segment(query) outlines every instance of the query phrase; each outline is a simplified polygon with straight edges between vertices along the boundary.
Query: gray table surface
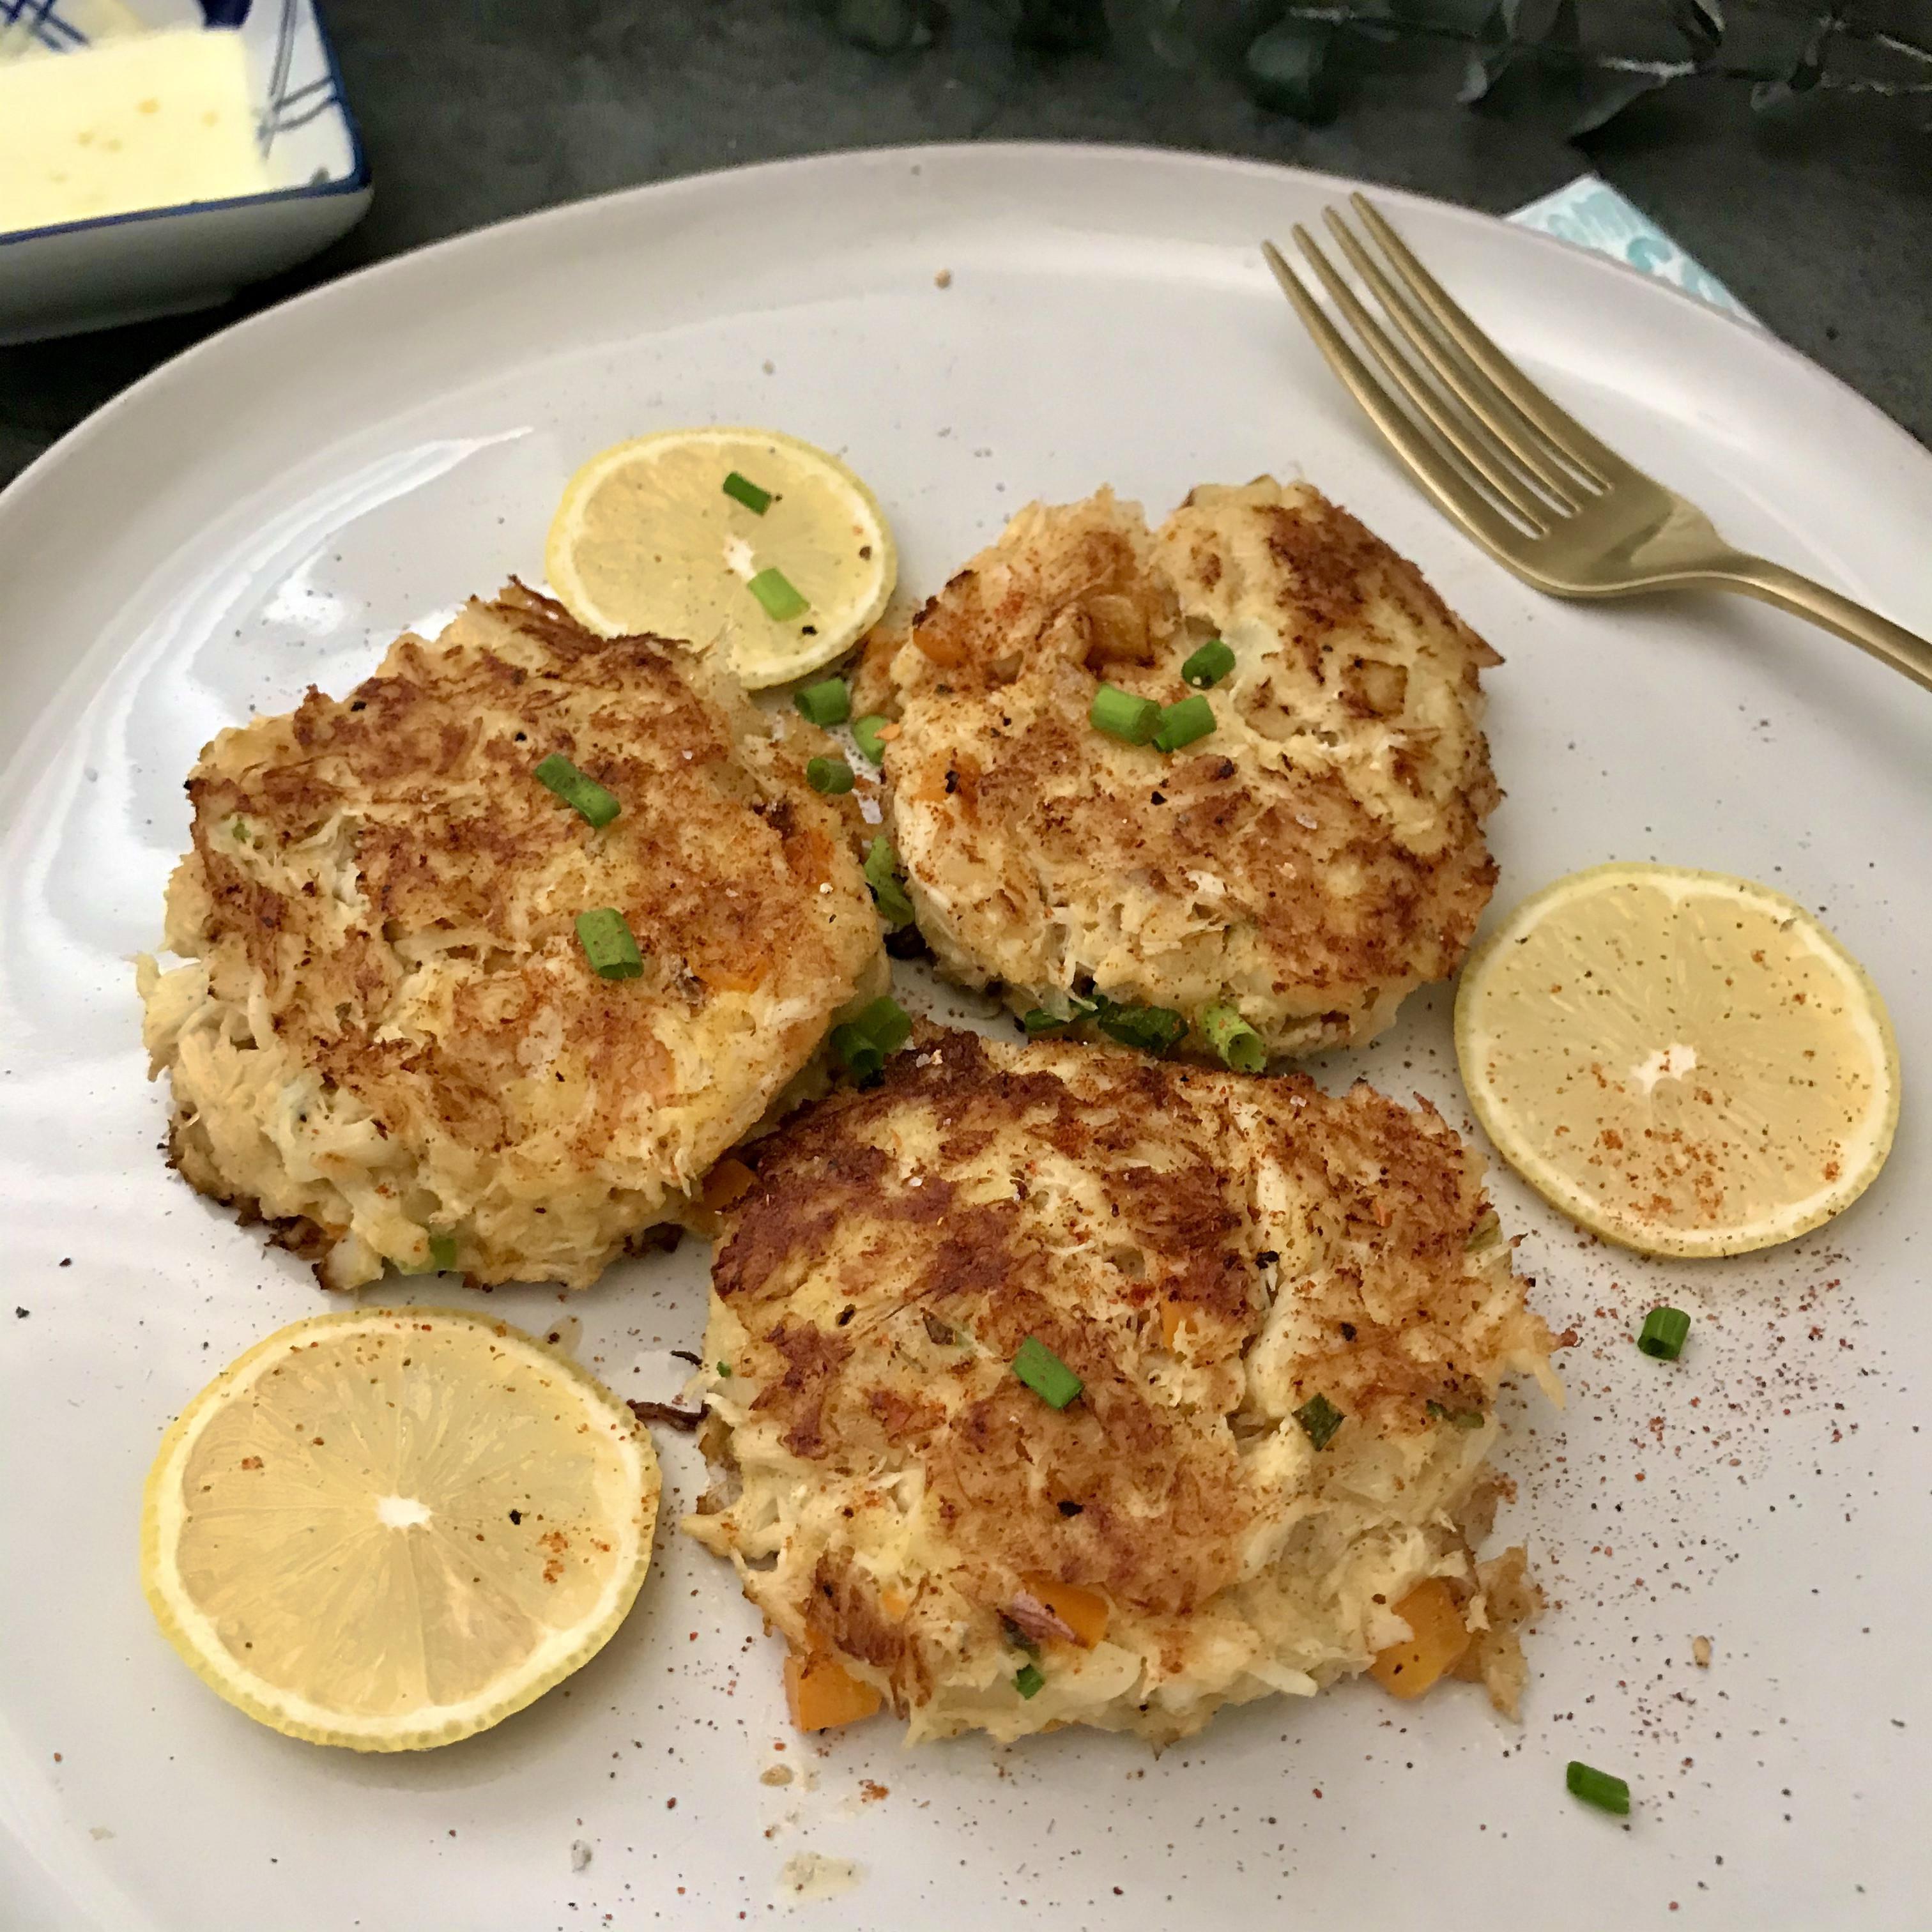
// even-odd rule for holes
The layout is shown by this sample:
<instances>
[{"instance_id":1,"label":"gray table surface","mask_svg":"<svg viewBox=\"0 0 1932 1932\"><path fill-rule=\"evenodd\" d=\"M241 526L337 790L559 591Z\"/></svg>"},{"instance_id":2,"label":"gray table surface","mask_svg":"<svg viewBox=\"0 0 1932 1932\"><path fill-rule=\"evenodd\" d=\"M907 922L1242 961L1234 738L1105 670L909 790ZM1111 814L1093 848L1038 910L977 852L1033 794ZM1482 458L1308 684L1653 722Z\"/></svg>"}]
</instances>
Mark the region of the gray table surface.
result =
<instances>
[{"instance_id":1,"label":"gray table surface","mask_svg":"<svg viewBox=\"0 0 1932 1932\"><path fill-rule=\"evenodd\" d=\"M589 194L724 166L854 146L946 140L1048 138L1160 145L1298 163L1504 212L1590 169L1610 179L1707 265L1774 331L1847 382L1922 440L1932 442L1932 139L1903 113L1854 100L1810 99L1778 116L1754 115L1736 86L1690 80L1646 100L1580 147L1545 118L1467 110L1454 104L1454 69L1399 60L1364 80L1332 124L1313 129L1261 110L1225 80L1160 75L1094 52L1054 57L1016 51L986 8L956 0L950 25L928 48L883 57L844 44L808 0L321 0L376 182L374 209L361 227L310 265L208 314L0 352L0 482L154 364L253 310L325 279L455 232Z\"/></svg>"}]
</instances>

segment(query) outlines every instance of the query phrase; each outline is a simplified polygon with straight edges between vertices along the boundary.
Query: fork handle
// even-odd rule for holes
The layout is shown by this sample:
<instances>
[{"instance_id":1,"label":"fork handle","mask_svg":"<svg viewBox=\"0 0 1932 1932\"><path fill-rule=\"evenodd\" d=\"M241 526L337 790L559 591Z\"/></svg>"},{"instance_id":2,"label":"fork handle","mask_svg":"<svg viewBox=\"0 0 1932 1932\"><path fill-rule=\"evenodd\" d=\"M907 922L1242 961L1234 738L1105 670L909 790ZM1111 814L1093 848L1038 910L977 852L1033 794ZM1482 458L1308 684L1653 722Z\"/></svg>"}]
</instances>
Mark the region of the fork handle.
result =
<instances>
[{"instance_id":1,"label":"fork handle","mask_svg":"<svg viewBox=\"0 0 1932 1932\"><path fill-rule=\"evenodd\" d=\"M1753 596L1837 634L1899 670L1923 687L1932 691L1932 642L1832 590L1772 561L1736 552L1711 571L1706 581Z\"/></svg>"}]
</instances>

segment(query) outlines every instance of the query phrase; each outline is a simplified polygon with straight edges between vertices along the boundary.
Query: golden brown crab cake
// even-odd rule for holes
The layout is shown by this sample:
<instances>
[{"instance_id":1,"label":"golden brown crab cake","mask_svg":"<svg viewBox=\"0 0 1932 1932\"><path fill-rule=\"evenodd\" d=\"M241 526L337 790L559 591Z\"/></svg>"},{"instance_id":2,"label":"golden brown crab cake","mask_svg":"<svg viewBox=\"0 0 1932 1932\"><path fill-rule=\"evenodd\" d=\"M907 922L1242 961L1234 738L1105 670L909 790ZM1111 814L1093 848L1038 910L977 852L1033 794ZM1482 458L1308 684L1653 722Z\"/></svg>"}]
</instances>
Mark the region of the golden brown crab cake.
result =
<instances>
[{"instance_id":1,"label":"golden brown crab cake","mask_svg":"<svg viewBox=\"0 0 1932 1932\"><path fill-rule=\"evenodd\" d=\"M1556 1396L1546 1328L1527 1307L1472 1150L1430 1109L1406 1110L1364 1086L1333 1098L1299 1075L1269 1081L1067 1042L1018 1045L925 1028L872 1088L838 1093L758 1144L756 1174L715 1259L706 1346L707 1447L719 1480L685 1528L737 1568L746 1592L790 1647L795 1713L810 1727L888 1702L917 1740L979 1727L1004 1739L1072 1722L1168 1739L1197 1730L1224 1703L1313 1691L1402 1645L1419 1586L1452 1623L1456 1660L1482 1630L1481 1671L1507 1702L1520 1659L1503 1626L1528 1597L1515 1561L1480 1574L1471 1559L1504 1377L1534 1376ZM1050 1352L1043 1396L1015 1370L1039 1348ZM1509 1580L1510 1601L1486 1600L1494 1576Z\"/></svg>"},{"instance_id":2,"label":"golden brown crab cake","mask_svg":"<svg viewBox=\"0 0 1932 1932\"><path fill-rule=\"evenodd\" d=\"M196 1189L278 1226L278 1237L314 1258L325 1286L350 1288L396 1267L455 1268L478 1282L539 1279L584 1287L640 1233L684 1211L712 1161L752 1126L813 1057L836 1014L886 982L878 927L840 806L806 784L802 761L821 736L794 718L772 728L731 682L680 647L652 638L595 638L554 604L514 584L494 602L472 601L433 644L407 634L345 700L311 690L297 710L223 732L190 776L194 843L170 882L165 944L187 964L140 968L149 1054L172 1082L172 1160ZM644 958L640 976L599 977L575 931L580 912L621 912ZM619 815L598 828L537 781L535 767L560 753L617 799Z\"/></svg>"},{"instance_id":3,"label":"golden brown crab cake","mask_svg":"<svg viewBox=\"0 0 1932 1932\"><path fill-rule=\"evenodd\" d=\"M1156 532L1108 490L1068 507L1030 506L922 609L896 650L888 641L868 654L861 695L884 697L898 716L884 760L892 832L920 926L945 973L968 986L998 985L1016 1011L1075 1012L1068 997L1094 989L1119 1004L1170 1008L1197 1025L1208 1007L1232 1004L1273 1053L1299 1053L1372 1037L1415 986L1450 975L1464 954L1496 876L1481 826L1498 799L1480 722L1479 668L1499 662L1402 558L1314 489L1264 479L1241 488L1199 487ZM1205 694L1216 728L1172 754L1106 735L1088 721L1101 682L1166 706L1189 696L1181 664L1216 636L1234 651L1234 668Z\"/></svg>"}]
</instances>

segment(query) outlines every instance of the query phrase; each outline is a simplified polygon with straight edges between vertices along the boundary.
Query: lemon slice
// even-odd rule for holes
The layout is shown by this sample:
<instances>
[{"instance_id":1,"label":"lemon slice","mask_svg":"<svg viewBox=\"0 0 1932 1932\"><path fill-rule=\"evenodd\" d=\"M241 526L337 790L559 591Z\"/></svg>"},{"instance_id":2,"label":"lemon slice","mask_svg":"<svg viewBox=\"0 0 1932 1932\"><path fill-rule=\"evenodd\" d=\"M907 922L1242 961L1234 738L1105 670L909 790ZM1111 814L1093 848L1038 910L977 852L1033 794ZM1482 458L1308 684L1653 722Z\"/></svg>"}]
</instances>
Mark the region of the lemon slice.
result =
<instances>
[{"instance_id":1,"label":"lemon slice","mask_svg":"<svg viewBox=\"0 0 1932 1932\"><path fill-rule=\"evenodd\" d=\"M896 580L896 548L880 509L868 488L835 457L795 437L753 428L704 428L667 430L616 445L588 460L568 483L548 536L545 568L556 595L580 623L604 636L649 632L723 652L744 685L755 688L785 682L824 666L846 651L882 615ZM802 610L775 617L748 586L766 571L774 571L805 601ZM760 512L725 490L726 478L736 476L770 497Z\"/></svg>"},{"instance_id":2,"label":"lemon slice","mask_svg":"<svg viewBox=\"0 0 1932 1932\"><path fill-rule=\"evenodd\" d=\"M530 1703L601 1649L628 1610L648 1568L661 1482L652 1446L626 1407L584 1371L518 1330L457 1310L413 1307L328 1314L286 1327L248 1351L197 1396L167 1432L146 1486L142 1538L142 1586L163 1630L190 1665L224 1698L278 1731L314 1742L375 1752L428 1748L476 1733Z\"/></svg>"},{"instance_id":3,"label":"lemon slice","mask_svg":"<svg viewBox=\"0 0 1932 1932\"><path fill-rule=\"evenodd\" d=\"M1458 1060L1475 1115L1505 1160L1552 1204L1603 1238L1646 1252L1689 1256L1737 1254L1790 1239L1838 1214L1870 1184L1889 1152L1898 1113L1900 1080L1896 1043L1881 995L1841 943L1798 904L1764 886L1718 874L1643 864L1612 864L1570 874L1524 902L1463 969L1454 1015Z\"/></svg>"}]
</instances>

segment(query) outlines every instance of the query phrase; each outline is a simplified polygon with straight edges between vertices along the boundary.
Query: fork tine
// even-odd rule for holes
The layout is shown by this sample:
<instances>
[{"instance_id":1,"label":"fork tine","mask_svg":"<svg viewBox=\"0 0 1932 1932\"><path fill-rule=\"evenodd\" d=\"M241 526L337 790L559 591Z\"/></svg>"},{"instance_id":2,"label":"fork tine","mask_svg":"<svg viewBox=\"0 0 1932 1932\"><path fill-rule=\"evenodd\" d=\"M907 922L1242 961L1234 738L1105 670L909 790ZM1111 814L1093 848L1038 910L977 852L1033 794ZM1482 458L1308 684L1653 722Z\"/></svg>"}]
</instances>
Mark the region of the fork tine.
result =
<instances>
[{"instance_id":1,"label":"fork tine","mask_svg":"<svg viewBox=\"0 0 1932 1932\"><path fill-rule=\"evenodd\" d=\"M1527 487L1504 450L1478 422L1450 406L1396 348L1302 226L1297 224L1292 232L1312 268L1355 333L1439 436L1480 475L1492 492L1510 507L1533 532L1540 532L1550 526L1562 512Z\"/></svg>"},{"instance_id":2,"label":"fork tine","mask_svg":"<svg viewBox=\"0 0 1932 1932\"><path fill-rule=\"evenodd\" d=\"M1561 454L1592 473L1606 486L1631 472L1631 466L1600 442L1522 373L1448 296L1366 197L1357 190L1350 197L1357 212L1410 292L1424 304L1445 334Z\"/></svg>"},{"instance_id":3,"label":"fork tine","mask_svg":"<svg viewBox=\"0 0 1932 1932\"><path fill-rule=\"evenodd\" d=\"M1472 416L1534 476L1540 486L1568 510L1576 510L1595 490L1579 469L1565 466L1528 420L1460 350L1412 307L1333 206L1324 209L1324 221L1336 242L1388 314L1398 334L1419 355Z\"/></svg>"},{"instance_id":4,"label":"fork tine","mask_svg":"<svg viewBox=\"0 0 1932 1932\"><path fill-rule=\"evenodd\" d=\"M1331 368L1440 508L1504 562L1522 542L1522 533L1468 478L1459 466L1446 457L1378 384L1325 315L1271 242L1263 242L1262 252L1286 295Z\"/></svg>"}]
</instances>

